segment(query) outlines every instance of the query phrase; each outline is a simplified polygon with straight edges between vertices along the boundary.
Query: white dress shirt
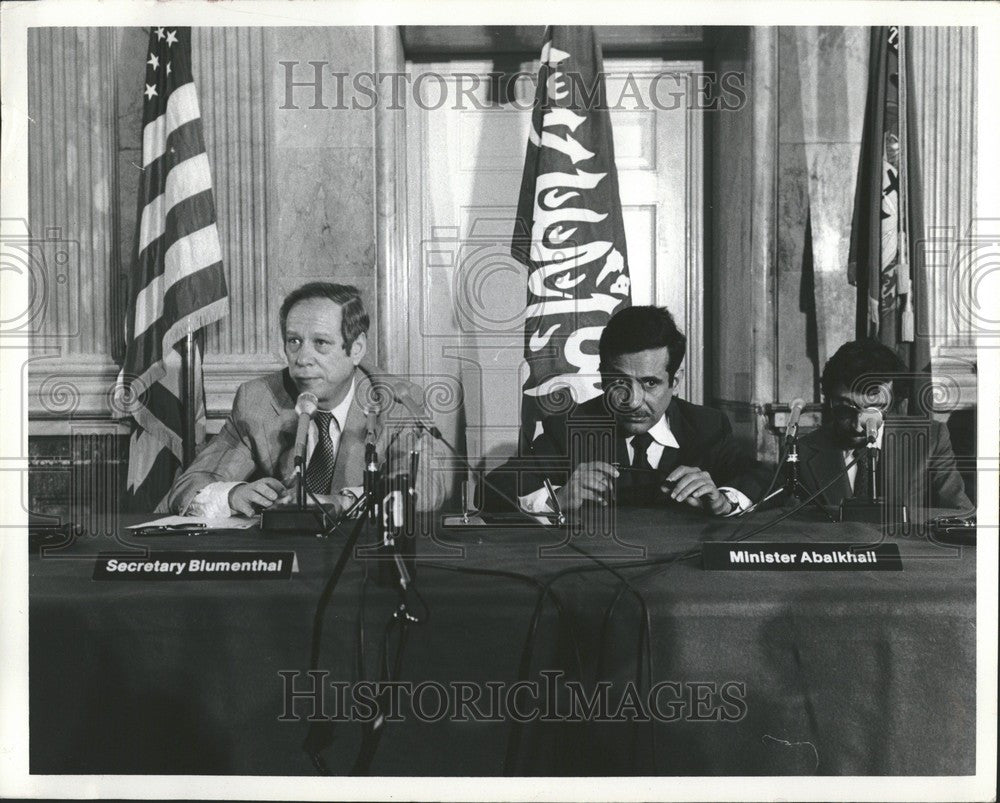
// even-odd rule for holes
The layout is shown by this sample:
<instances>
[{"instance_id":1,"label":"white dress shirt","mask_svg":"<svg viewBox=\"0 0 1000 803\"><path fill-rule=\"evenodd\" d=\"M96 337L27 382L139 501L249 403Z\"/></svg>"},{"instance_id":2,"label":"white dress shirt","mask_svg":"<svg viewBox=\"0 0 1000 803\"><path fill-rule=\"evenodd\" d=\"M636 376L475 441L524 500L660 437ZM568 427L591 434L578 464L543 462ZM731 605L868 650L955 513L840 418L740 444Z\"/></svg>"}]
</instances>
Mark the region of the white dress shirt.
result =
<instances>
[{"instance_id":1,"label":"white dress shirt","mask_svg":"<svg viewBox=\"0 0 1000 803\"><path fill-rule=\"evenodd\" d=\"M222 518L234 515L228 503L229 495L233 488L247 483L243 481L221 481L208 484L195 495L184 515L188 515L209 518ZM355 393L355 380L353 379L345 397L336 407L331 410L332 417L328 426L335 456ZM310 421L307 437L307 466L318 440L318 427L314 418Z\"/></svg>"},{"instance_id":2,"label":"white dress shirt","mask_svg":"<svg viewBox=\"0 0 1000 803\"><path fill-rule=\"evenodd\" d=\"M657 467L662 457L665 448L679 449L679 445L671 430L666 412L647 432L653 438L645 453L650 466ZM529 494L519 497L519 502L523 510L534 513L553 512L547 490L544 487ZM735 515L749 508L753 502L738 489L720 486L719 490L724 493L733 504L733 509L727 515ZM630 465L634 460L633 440L635 436L631 434L625 440ZM555 490L561 486L553 486Z\"/></svg>"}]
</instances>

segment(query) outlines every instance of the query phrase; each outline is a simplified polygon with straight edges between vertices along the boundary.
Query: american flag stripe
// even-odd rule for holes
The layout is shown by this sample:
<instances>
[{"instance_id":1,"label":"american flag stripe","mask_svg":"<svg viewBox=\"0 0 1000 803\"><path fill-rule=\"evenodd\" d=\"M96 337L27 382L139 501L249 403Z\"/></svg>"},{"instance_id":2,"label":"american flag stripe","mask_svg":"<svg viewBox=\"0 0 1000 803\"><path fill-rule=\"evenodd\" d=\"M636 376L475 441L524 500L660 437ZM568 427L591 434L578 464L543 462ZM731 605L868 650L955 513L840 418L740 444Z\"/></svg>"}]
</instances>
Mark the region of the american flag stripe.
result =
<instances>
[{"instance_id":1,"label":"american flag stripe","mask_svg":"<svg viewBox=\"0 0 1000 803\"><path fill-rule=\"evenodd\" d=\"M202 122L198 119L184 124L171 133L167 141L167 150L162 156L144 167L143 184L144 196L142 200L144 204L148 203L164 191L166 178L170 171L179 164L204 152L202 145L204 138Z\"/></svg>"},{"instance_id":2,"label":"american flag stripe","mask_svg":"<svg viewBox=\"0 0 1000 803\"><path fill-rule=\"evenodd\" d=\"M218 282L214 277L199 274L177 285L181 293L167 294L164 306L164 316L142 336L133 341L137 352L153 356L161 353L160 346L162 342L179 343L185 336L188 330L195 331L219 319L228 311L227 299L219 299L201 307L196 314L189 314L169 325L163 322L171 310L180 308L205 295L205 288L211 289L212 284ZM162 379L164 371L155 365L145 371L135 375L132 381L135 386L145 388ZM223 272L220 265L217 272L220 276Z\"/></svg>"},{"instance_id":3,"label":"american flag stripe","mask_svg":"<svg viewBox=\"0 0 1000 803\"><path fill-rule=\"evenodd\" d=\"M183 406L180 385L182 369L182 355L173 348L165 361L167 370L162 378L150 386L144 395L144 408L140 416L144 425L133 430L147 433L148 437L137 441L143 449L154 447L169 454L176 469L181 463L183 451L181 433L183 426ZM153 465L149 456L139 456L138 465L145 468L134 472L141 485L147 468ZM204 402L202 394L198 400L199 407L197 419L200 436L204 436ZM200 377L202 369L200 351L195 351L195 375Z\"/></svg>"},{"instance_id":4,"label":"american flag stripe","mask_svg":"<svg viewBox=\"0 0 1000 803\"><path fill-rule=\"evenodd\" d=\"M214 207L211 190L207 190L202 193L187 198L175 205L167 214L162 234L150 243L144 251L139 255L137 263L137 286L146 286L154 277L162 272L166 253L175 242L204 227L206 223L211 224Z\"/></svg>"},{"instance_id":5,"label":"american flag stripe","mask_svg":"<svg viewBox=\"0 0 1000 803\"><path fill-rule=\"evenodd\" d=\"M193 81L173 89L167 104L166 112L144 126L143 134L143 166L145 167L162 156L167 150L167 139L173 131L184 124L200 118L200 113L196 89Z\"/></svg>"},{"instance_id":6,"label":"american flag stripe","mask_svg":"<svg viewBox=\"0 0 1000 803\"><path fill-rule=\"evenodd\" d=\"M173 243L167 251L163 261L164 269L162 274L153 278L139 293L136 300L134 337L138 337L156 320L162 316L165 305L165 293L183 279L216 265L221 265L222 257L216 227L212 225L185 236Z\"/></svg>"},{"instance_id":7,"label":"american flag stripe","mask_svg":"<svg viewBox=\"0 0 1000 803\"><path fill-rule=\"evenodd\" d=\"M180 353L173 349L166 359L169 367L163 379L151 386L146 396L146 404L148 428L134 428L131 443L139 448L134 464L130 458L128 487L137 487L143 484L151 472L158 466L164 465L158 458L157 451L167 458L175 471L180 464L183 449L180 434L183 425L181 395L179 384L182 366ZM195 375L201 375L201 361L196 356ZM203 405L198 418L204 420Z\"/></svg>"},{"instance_id":8,"label":"american flag stripe","mask_svg":"<svg viewBox=\"0 0 1000 803\"><path fill-rule=\"evenodd\" d=\"M180 163L167 175L164 191L147 204L143 211L140 232L139 249L140 253L165 232L167 213L180 202L192 196L211 190L212 184L211 175L207 155L204 153Z\"/></svg>"},{"instance_id":9,"label":"american flag stripe","mask_svg":"<svg viewBox=\"0 0 1000 803\"><path fill-rule=\"evenodd\" d=\"M213 242L214 227L207 227L173 242L162 259L156 261L163 266L163 273L154 276L139 293L136 300L134 337L138 337L161 316L164 308L164 294L180 281L200 268L210 267L221 260L218 241ZM195 257L189 262L184 261L190 256Z\"/></svg>"},{"instance_id":10,"label":"american flag stripe","mask_svg":"<svg viewBox=\"0 0 1000 803\"><path fill-rule=\"evenodd\" d=\"M152 510L158 505L162 495L159 489L164 486L169 487L178 466L178 462L172 451L160 448L159 443L154 435L136 426L133 430L130 441L130 456L127 474L127 482L134 509L147 511Z\"/></svg>"},{"instance_id":11,"label":"american flag stripe","mask_svg":"<svg viewBox=\"0 0 1000 803\"><path fill-rule=\"evenodd\" d=\"M195 405L195 445L203 439L205 413L200 351L195 337L193 352L195 388L183 388L181 344L186 337L219 320L228 310L227 291L212 191L212 175L205 147L197 94L190 67L190 29L158 28L151 30L144 91L143 172L139 189L139 212L130 288L132 301L127 329L128 340L121 382L129 386L130 412L133 418L128 487L136 511L155 507L165 496L185 454L183 436L188 405Z\"/></svg>"}]
</instances>

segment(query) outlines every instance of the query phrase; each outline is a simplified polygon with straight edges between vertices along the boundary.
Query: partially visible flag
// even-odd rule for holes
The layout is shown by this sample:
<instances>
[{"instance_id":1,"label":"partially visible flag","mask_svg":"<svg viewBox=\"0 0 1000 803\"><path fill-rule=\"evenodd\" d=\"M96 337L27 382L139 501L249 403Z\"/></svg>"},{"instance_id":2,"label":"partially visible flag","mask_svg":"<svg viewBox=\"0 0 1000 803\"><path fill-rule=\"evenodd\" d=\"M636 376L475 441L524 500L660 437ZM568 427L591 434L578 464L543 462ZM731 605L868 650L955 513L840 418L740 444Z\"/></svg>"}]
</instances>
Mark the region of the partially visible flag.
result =
<instances>
[{"instance_id":1,"label":"partially visible flag","mask_svg":"<svg viewBox=\"0 0 1000 803\"><path fill-rule=\"evenodd\" d=\"M126 329L126 353L121 379L123 400L133 420L127 484L128 506L134 510L152 511L163 500L183 459L184 412L192 404L196 412L196 441L203 441L205 410L198 338L193 352L195 387L183 388L181 350L185 337L222 318L229 310L208 158L205 149L198 99L192 75L190 28L158 27L150 31L144 93L142 167L139 189L137 234L129 290L130 301Z\"/></svg>"},{"instance_id":2,"label":"partially visible flag","mask_svg":"<svg viewBox=\"0 0 1000 803\"><path fill-rule=\"evenodd\" d=\"M593 27L553 26L546 28L512 245L512 255L528 267L524 354L529 375L523 385L522 432L529 444L540 432L547 413L560 406L551 402L570 393L578 403L600 394L597 341L611 314L631 304L630 281L610 118L607 102L601 50Z\"/></svg>"},{"instance_id":3,"label":"partially visible flag","mask_svg":"<svg viewBox=\"0 0 1000 803\"><path fill-rule=\"evenodd\" d=\"M923 240L921 181L916 139L913 135L915 116L906 28L893 26L872 28L868 93L862 140L848 268L848 280L857 287L857 338L874 337L897 352L910 372L911 413L919 400L927 401L926 387L930 380L930 358L928 334L928 286Z\"/></svg>"}]
</instances>

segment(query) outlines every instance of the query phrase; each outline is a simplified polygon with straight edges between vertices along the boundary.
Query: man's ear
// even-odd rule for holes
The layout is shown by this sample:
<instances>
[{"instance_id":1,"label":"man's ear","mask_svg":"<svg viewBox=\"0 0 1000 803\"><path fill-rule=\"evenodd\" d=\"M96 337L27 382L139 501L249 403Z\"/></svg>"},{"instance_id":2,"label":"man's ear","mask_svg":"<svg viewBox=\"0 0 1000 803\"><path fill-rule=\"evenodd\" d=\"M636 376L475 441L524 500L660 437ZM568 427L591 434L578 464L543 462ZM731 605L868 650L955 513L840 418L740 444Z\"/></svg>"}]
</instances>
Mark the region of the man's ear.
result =
<instances>
[{"instance_id":1,"label":"man's ear","mask_svg":"<svg viewBox=\"0 0 1000 803\"><path fill-rule=\"evenodd\" d=\"M356 367L362 360L367 352L367 334L362 331L355 339L351 345L349 355L352 362Z\"/></svg>"},{"instance_id":2,"label":"man's ear","mask_svg":"<svg viewBox=\"0 0 1000 803\"><path fill-rule=\"evenodd\" d=\"M671 383L671 388L676 390L679 386L684 376L684 368L678 368L676 372L674 373L672 382Z\"/></svg>"}]
</instances>

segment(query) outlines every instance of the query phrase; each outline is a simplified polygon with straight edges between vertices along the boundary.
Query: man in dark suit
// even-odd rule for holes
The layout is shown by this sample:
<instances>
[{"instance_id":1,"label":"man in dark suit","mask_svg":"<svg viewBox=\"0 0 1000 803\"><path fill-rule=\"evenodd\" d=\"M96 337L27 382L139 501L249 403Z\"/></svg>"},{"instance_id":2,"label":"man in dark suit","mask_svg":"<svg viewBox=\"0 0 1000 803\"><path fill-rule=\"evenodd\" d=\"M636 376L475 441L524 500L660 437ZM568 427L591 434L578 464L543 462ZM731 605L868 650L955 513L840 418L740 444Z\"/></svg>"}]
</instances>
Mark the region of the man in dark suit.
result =
<instances>
[{"instance_id":1,"label":"man in dark suit","mask_svg":"<svg viewBox=\"0 0 1000 803\"><path fill-rule=\"evenodd\" d=\"M718 516L732 515L751 505L747 494L760 490L752 459L734 441L729 421L723 413L673 396L687 341L666 309L638 305L619 312L608 323L599 341L602 395L573 407L563 419L550 419L532 445L533 455L526 461L513 460L490 477L487 498L517 495L520 508L534 512L551 511L555 505L543 483L550 479L561 511L576 511L587 502L605 506L615 498L619 504L684 504Z\"/></svg>"},{"instance_id":2,"label":"man in dark suit","mask_svg":"<svg viewBox=\"0 0 1000 803\"><path fill-rule=\"evenodd\" d=\"M174 483L165 504L174 513L218 517L238 513L248 515L290 498L294 480L294 446L298 418L295 407L299 393L310 392L318 398L318 409L310 423L305 474L307 485L322 501L340 511L357 500L362 488L367 430L373 423L378 458L387 457L394 474L408 471L409 449L421 451L416 509L426 511L442 503L446 485L440 472L428 470L434 443L417 422L427 420L420 391L414 384L361 364L367 350L368 315L355 287L316 281L301 287L286 296L279 314L288 368L248 382L238 388L231 413L221 430Z\"/></svg>"},{"instance_id":3,"label":"man in dark suit","mask_svg":"<svg viewBox=\"0 0 1000 803\"><path fill-rule=\"evenodd\" d=\"M876 340L870 339L845 343L826 363L821 379L825 408L824 425L799 439L800 476L807 489L814 491L833 481L820 497L826 505L839 505L846 497L868 498L871 493L866 467L867 435L860 419L862 410L877 410L884 417L884 424L878 428L875 443L879 451L876 493L890 504L904 504L911 512L931 507L971 510L973 506L966 495L957 467L946 426L925 416L908 416L902 413L908 402L902 397L902 383L894 381L905 373L905 368L896 353Z\"/></svg>"}]
</instances>

